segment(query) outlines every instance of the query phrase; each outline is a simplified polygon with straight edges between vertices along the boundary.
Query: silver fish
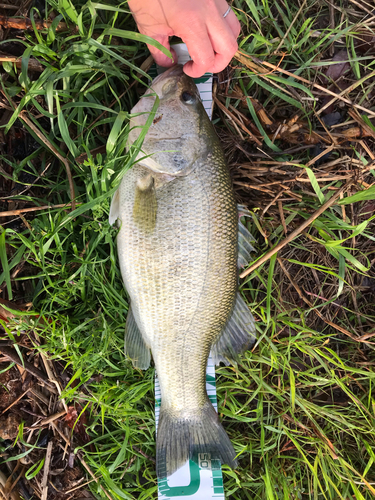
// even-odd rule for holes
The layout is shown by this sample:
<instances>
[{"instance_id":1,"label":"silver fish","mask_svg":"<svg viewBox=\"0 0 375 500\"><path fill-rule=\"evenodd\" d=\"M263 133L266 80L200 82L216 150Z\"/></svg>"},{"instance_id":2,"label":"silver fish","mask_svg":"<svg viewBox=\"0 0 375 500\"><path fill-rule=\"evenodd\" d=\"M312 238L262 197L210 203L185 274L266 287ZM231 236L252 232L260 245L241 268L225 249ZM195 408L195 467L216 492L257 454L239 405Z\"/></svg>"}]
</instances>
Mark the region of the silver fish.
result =
<instances>
[{"instance_id":1,"label":"silver fish","mask_svg":"<svg viewBox=\"0 0 375 500\"><path fill-rule=\"evenodd\" d=\"M181 66L175 66L155 79L152 85L153 94L148 92L133 109L129 139L132 144L138 137L158 96L160 100L154 120L147 133L137 162L125 174L111 204L110 222L120 221L120 230L117 238L118 254L123 281L131 299L125 334L125 351L137 368L148 369L152 353L161 388L162 401L156 447L158 477L170 475L191 458L195 459L198 453L207 453L232 467L236 466L236 453L206 393L205 372L210 350L216 363L236 361L239 353L249 348L255 342L255 326L253 317L238 291L237 261L243 266L248 262L252 250L250 233L240 224L229 173L218 139L200 100L198 91L192 79L184 74Z\"/></svg>"}]
</instances>

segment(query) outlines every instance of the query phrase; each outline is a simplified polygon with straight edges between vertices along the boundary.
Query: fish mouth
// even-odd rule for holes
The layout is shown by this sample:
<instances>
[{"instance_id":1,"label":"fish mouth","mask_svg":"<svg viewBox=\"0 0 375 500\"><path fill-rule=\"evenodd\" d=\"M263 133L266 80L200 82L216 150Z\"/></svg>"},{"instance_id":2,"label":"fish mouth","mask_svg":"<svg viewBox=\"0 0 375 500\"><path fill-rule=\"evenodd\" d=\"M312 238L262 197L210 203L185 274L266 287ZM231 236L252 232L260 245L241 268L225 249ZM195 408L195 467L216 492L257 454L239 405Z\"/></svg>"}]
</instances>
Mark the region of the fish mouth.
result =
<instances>
[{"instance_id":1,"label":"fish mouth","mask_svg":"<svg viewBox=\"0 0 375 500\"><path fill-rule=\"evenodd\" d=\"M159 82L169 77L180 77L184 75L183 69L183 65L179 64L176 64L159 75L153 80L152 85L154 85Z\"/></svg>"},{"instance_id":2,"label":"fish mouth","mask_svg":"<svg viewBox=\"0 0 375 500\"><path fill-rule=\"evenodd\" d=\"M183 76L184 74L183 69L183 65L181 64L177 64L166 70L163 74L165 77L176 76Z\"/></svg>"},{"instance_id":3,"label":"fish mouth","mask_svg":"<svg viewBox=\"0 0 375 500\"><path fill-rule=\"evenodd\" d=\"M192 78L185 74L183 70L183 65L179 64L176 64L155 78L151 85L151 87L159 96L161 98L167 95L172 96L179 96L184 91L200 96ZM168 81L172 84L170 87L167 83L167 88L164 90L164 86Z\"/></svg>"}]
</instances>

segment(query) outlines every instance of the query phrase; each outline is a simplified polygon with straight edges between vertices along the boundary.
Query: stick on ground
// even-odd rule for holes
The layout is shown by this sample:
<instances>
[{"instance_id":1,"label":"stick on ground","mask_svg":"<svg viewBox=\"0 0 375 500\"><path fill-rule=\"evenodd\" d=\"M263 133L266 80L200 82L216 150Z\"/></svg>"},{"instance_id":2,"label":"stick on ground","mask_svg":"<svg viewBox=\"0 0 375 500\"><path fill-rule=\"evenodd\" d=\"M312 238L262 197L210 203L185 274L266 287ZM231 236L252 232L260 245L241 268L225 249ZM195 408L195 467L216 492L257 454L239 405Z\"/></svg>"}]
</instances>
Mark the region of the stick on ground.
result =
<instances>
[{"instance_id":1,"label":"stick on ground","mask_svg":"<svg viewBox=\"0 0 375 500\"><path fill-rule=\"evenodd\" d=\"M333 205L335 201L339 198L341 194L345 192L348 187L352 184L351 180L342 187L324 204L310 217L305 221L287 237L273 248L247 269L240 274L240 279L245 277L269 259L276 253L289 243L296 237L318 217L326 210Z\"/></svg>"}]
</instances>

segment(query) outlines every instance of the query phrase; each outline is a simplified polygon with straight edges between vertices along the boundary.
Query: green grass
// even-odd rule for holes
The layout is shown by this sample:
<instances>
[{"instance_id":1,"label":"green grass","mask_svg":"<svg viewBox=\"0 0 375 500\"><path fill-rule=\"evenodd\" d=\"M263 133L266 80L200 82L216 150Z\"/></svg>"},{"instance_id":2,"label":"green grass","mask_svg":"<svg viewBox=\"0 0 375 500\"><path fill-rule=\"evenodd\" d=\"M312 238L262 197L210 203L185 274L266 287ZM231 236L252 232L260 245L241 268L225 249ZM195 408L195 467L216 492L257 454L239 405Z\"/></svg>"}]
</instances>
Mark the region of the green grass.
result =
<instances>
[{"instance_id":1,"label":"green grass","mask_svg":"<svg viewBox=\"0 0 375 500\"><path fill-rule=\"evenodd\" d=\"M4 132L26 128L40 146L21 162L8 154L1 159L14 182L28 172L38 179L28 192L11 196L21 207L70 204L70 188L64 164L51 151L51 147L69 161L78 208L53 208L24 215L27 224L17 228L10 217L3 225L0 237L1 281L6 298L18 302L33 301L33 313L20 315L16 321L4 324L5 335L17 341L26 330L33 340L37 332L44 352L66 370L70 381L62 393L68 402L76 401L86 410L91 444L81 446L83 458L113 499L156 498L154 396L154 370L137 371L123 355L123 340L128 301L118 268L115 242L116 230L107 223L110 199L125 169L130 167L135 153L125 153L129 113L147 83L147 76L139 69L147 54L145 37L136 33L134 23L124 4L102 4L47 0L47 10L59 15L51 27L43 31L26 32L22 69L3 63L8 78L0 80L12 114ZM240 466L234 472L224 466L225 495L232 499L368 499L375 495L375 405L372 391L375 375L372 337L358 339L375 331L373 207L366 209L366 200L374 200L374 188L354 184L351 192L315 220L310 227L278 255L291 279L275 257L246 277L241 288L256 318L260 337L253 351L246 353L240 366L217 368L219 413L239 456ZM257 64L266 61L313 82L324 74L332 42L348 50L352 83L375 70L373 56L358 54L355 42L363 31L373 36L373 28L364 21L365 13L349 2L335 2L335 28L328 28L329 12L326 2L308 0L300 13L297 3L235 0L233 6L243 25L239 46ZM342 181L318 182L325 165L304 168L311 158L308 149L286 154L284 142L270 140L250 100L225 99L254 123L264 139L262 149L290 173L306 172L309 183L291 188L300 198L282 201L287 227L297 227L325 202ZM315 129L319 92L285 74L273 70L261 77L239 63L231 76L230 91L235 85L262 104L270 115L284 112L288 120L298 112L309 128ZM237 194L255 214L248 227L257 239L257 258L285 237L277 209L260 216L266 203L261 191L238 190ZM236 179L239 159L236 140L252 155L260 151L239 138L237 130L219 113L214 120ZM374 91L374 81L368 78L350 96L354 103L375 109L369 100ZM352 159L356 168L363 169L371 160L363 149L352 146ZM41 74L27 72L28 57L36 57L45 68ZM96 482L89 485L96 498L107 498ZM39 129L39 135L22 121L22 113ZM55 31L60 20L69 23L68 31ZM368 170L364 178L369 186L373 181L374 171ZM92 156L89 151L103 145L103 153ZM337 147L329 161L338 158L342 151ZM87 152L87 158L82 164L74 159ZM22 270L12 279L12 274L22 263ZM299 286L306 301L300 297L294 284ZM366 143L374 151L373 138ZM48 146L39 137L47 138Z\"/></svg>"}]
</instances>

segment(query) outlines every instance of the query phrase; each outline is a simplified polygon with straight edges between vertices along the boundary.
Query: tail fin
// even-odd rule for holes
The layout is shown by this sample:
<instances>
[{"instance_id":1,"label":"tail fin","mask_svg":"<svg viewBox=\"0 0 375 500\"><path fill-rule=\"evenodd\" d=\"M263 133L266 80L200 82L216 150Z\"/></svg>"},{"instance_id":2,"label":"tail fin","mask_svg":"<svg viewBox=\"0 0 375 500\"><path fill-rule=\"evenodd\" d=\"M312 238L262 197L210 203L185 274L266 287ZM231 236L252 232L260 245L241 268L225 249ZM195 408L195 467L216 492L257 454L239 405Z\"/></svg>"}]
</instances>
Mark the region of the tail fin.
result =
<instances>
[{"instance_id":1,"label":"tail fin","mask_svg":"<svg viewBox=\"0 0 375 500\"><path fill-rule=\"evenodd\" d=\"M199 412L188 416L177 418L162 408L158 426L156 452L157 474L159 478L164 478L170 475L177 470L189 459L196 459L198 453L209 453L212 459L220 459L223 464L227 464L233 468L237 466L236 454L227 434L218 419L218 415L210 402L208 400Z\"/></svg>"}]
</instances>

